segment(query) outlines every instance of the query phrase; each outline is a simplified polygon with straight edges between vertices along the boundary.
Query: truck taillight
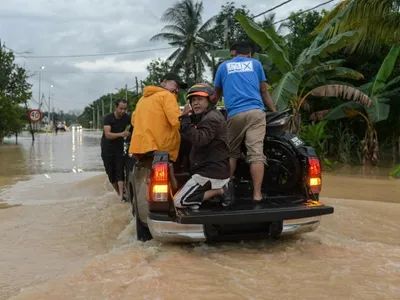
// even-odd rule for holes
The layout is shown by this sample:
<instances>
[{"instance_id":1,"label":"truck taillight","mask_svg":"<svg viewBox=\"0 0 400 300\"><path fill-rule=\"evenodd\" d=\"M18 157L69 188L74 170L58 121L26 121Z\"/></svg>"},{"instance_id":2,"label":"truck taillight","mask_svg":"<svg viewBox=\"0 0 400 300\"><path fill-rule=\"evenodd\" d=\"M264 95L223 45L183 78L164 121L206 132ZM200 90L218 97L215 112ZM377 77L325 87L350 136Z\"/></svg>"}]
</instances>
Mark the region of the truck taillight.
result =
<instances>
[{"instance_id":1,"label":"truck taillight","mask_svg":"<svg viewBox=\"0 0 400 300\"><path fill-rule=\"evenodd\" d=\"M158 202L167 202L168 200L168 164L166 163L158 163L153 166L153 172L151 184L151 188L152 194L150 198L151 201Z\"/></svg>"},{"instance_id":2,"label":"truck taillight","mask_svg":"<svg viewBox=\"0 0 400 300\"><path fill-rule=\"evenodd\" d=\"M321 177L321 171L320 162L318 158L310 158L308 159L309 165L308 172L309 178L308 183L310 188L310 192L315 194L319 194L321 190L321 186L322 182Z\"/></svg>"}]
</instances>

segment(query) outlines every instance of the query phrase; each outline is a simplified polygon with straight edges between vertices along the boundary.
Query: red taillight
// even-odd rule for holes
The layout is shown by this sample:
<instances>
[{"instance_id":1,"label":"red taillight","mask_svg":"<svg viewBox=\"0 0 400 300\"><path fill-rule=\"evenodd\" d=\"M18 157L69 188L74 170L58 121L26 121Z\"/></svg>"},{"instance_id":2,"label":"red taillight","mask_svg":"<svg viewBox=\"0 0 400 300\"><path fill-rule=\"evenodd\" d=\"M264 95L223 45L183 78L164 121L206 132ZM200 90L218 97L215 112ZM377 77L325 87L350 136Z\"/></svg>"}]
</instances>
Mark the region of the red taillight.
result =
<instances>
[{"instance_id":1,"label":"red taillight","mask_svg":"<svg viewBox=\"0 0 400 300\"><path fill-rule=\"evenodd\" d=\"M321 173L320 162L318 158L309 158L309 175L310 177L315 176L319 176Z\"/></svg>"},{"instance_id":2,"label":"red taillight","mask_svg":"<svg viewBox=\"0 0 400 300\"><path fill-rule=\"evenodd\" d=\"M167 202L168 200L168 164L166 163L159 163L153 166L153 173L151 185L151 196L149 200L156 202Z\"/></svg>"},{"instance_id":3,"label":"red taillight","mask_svg":"<svg viewBox=\"0 0 400 300\"><path fill-rule=\"evenodd\" d=\"M309 177L308 182L310 188L310 192L314 194L319 194L321 190L321 182L322 184L321 175L321 171L320 162L318 158L309 158L308 160L309 164L308 173Z\"/></svg>"},{"instance_id":4,"label":"red taillight","mask_svg":"<svg viewBox=\"0 0 400 300\"><path fill-rule=\"evenodd\" d=\"M168 167L167 163L159 163L161 164L156 164L153 168L153 182L167 182L168 180Z\"/></svg>"}]
</instances>

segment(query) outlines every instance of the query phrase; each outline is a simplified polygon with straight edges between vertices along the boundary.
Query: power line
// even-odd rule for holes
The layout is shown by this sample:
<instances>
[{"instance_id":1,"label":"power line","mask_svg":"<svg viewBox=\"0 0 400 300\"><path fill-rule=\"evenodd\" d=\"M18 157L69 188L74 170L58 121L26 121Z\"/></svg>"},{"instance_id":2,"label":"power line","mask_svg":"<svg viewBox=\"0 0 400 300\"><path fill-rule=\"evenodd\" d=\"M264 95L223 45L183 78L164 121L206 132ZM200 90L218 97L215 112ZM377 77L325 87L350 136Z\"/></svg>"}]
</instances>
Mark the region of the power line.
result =
<instances>
[{"instance_id":1,"label":"power line","mask_svg":"<svg viewBox=\"0 0 400 300\"><path fill-rule=\"evenodd\" d=\"M129 54L140 53L152 51L174 49L178 47L163 47L165 48L160 48L146 49L133 51L119 52L106 53L92 54L86 54L66 55L54 55L42 56L22 55L18 55L26 58L68 58L85 57L106 56L111 56Z\"/></svg>"},{"instance_id":2,"label":"power line","mask_svg":"<svg viewBox=\"0 0 400 300\"><path fill-rule=\"evenodd\" d=\"M294 14L287 18L277 21L272 24L273 25L283 22L292 18L293 17L300 15L301 15L308 12L325 5L330 3L336 0L330 0L316 6L304 11L302 11L298 13Z\"/></svg>"},{"instance_id":3,"label":"power line","mask_svg":"<svg viewBox=\"0 0 400 300\"><path fill-rule=\"evenodd\" d=\"M47 70L45 71L40 71L43 73L51 73L70 74L134 74L139 72L118 71L77 71L65 71ZM35 70L27 70L27 71L35 73L38 72Z\"/></svg>"},{"instance_id":4,"label":"power line","mask_svg":"<svg viewBox=\"0 0 400 300\"><path fill-rule=\"evenodd\" d=\"M294 0L288 0L276 6L261 13L253 17L253 19L265 14L274 10Z\"/></svg>"}]
</instances>

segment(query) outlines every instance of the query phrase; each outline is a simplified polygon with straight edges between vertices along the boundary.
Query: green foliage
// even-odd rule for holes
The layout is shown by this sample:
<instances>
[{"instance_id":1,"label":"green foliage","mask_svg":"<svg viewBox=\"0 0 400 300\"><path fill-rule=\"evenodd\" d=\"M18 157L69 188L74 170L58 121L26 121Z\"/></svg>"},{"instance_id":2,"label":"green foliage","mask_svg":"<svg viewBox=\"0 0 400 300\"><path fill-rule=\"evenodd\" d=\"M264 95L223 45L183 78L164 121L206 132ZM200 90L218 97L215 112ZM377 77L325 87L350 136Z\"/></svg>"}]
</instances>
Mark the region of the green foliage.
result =
<instances>
[{"instance_id":1,"label":"green foliage","mask_svg":"<svg viewBox=\"0 0 400 300\"><path fill-rule=\"evenodd\" d=\"M288 21L281 25L282 28L289 30L289 34L284 37L288 41L289 54L289 58L291 62L295 62L296 60L305 49L308 48L315 36L312 35L312 33L321 21L323 16L327 12L323 10L321 15L318 11L313 11L301 14L302 10L295 13L293 11L290 16Z\"/></svg>"},{"instance_id":2,"label":"green foliage","mask_svg":"<svg viewBox=\"0 0 400 300\"><path fill-rule=\"evenodd\" d=\"M323 160L327 153L326 145L328 141L331 137L325 130L326 124L327 126L327 121L324 121L316 123L314 122L310 124L303 126L299 134L302 139L309 145L314 148L320 160Z\"/></svg>"},{"instance_id":3,"label":"green foliage","mask_svg":"<svg viewBox=\"0 0 400 300\"><path fill-rule=\"evenodd\" d=\"M158 59L152 60L148 66L146 68L149 73L149 74L142 83L146 86L149 85L158 85L161 83L163 76L167 73L171 71L171 67L169 63L169 62L161 60L159 57Z\"/></svg>"},{"instance_id":4,"label":"green foliage","mask_svg":"<svg viewBox=\"0 0 400 300\"><path fill-rule=\"evenodd\" d=\"M25 69L15 64L14 61L15 57L12 51L8 51L4 46L0 46L0 143L3 141L4 137L17 133L21 131L27 117L22 118L22 116L27 114L26 110L24 111L23 107L31 97L31 92L30 90L31 86L27 81L28 77Z\"/></svg>"},{"instance_id":5,"label":"green foliage","mask_svg":"<svg viewBox=\"0 0 400 300\"><path fill-rule=\"evenodd\" d=\"M361 145L360 140L356 134L351 130L348 123L344 124L345 123L339 121L332 124L328 130L329 134L333 137L328 141L328 152L333 156L340 162L344 164L361 164L362 160Z\"/></svg>"},{"instance_id":6,"label":"green foliage","mask_svg":"<svg viewBox=\"0 0 400 300\"><path fill-rule=\"evenodd\" d=\"M400 178L400 165L399 165L393 169L389 174L390 177L399 178Z\"/></svg>"},{"instance_id":7,"label":"green foliage","mask_svg":"<svg viewBox=\"0 0 400 300\"><path fill-rule=\"evenodd\" d=\"M246 5L243 5L239 8L235 6L235 2L226 2L226 4L222 6L220 12L216 15L215 22L215 26L210 30L206 34L210 36L210 42L219 45L224 48L228 48L235 42L249 39L246 33L240 25L235 18L236 15L240 13L240 14L251 17L250 11L247 9ZM227 30L225 30L225 21L227 24ZM228 51L228 58L229 56L229 49Z\"/></svg>"}]
</instances>

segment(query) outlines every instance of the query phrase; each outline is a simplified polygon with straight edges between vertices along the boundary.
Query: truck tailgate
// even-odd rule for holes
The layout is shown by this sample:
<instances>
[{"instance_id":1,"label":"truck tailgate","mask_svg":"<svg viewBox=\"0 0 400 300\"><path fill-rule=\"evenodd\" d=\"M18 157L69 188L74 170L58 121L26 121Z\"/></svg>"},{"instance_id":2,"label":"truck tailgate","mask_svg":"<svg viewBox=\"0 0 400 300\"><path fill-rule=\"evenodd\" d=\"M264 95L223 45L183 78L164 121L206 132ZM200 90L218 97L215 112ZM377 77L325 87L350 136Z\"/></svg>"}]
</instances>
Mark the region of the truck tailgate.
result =
<instances>
[{"instance_id":1,"label":"truck tailgate","mask_svg":"<svg viewBox=\"0 0 400 300\"><path fill-rule=\"evenodd\" d=\"M183 224L239 224L250 223L273 222L294 219L305 218L330 214L334 213L334 208L330 206L326 206L319 202L315 201L309 201L301 203L280 205L262 204L260 208L254 208L249 205L242 205L231 210L225 209L201 209L193 211L190 209L176 209L177 215L177 222Z\"/></svg>"}]
</instances>

